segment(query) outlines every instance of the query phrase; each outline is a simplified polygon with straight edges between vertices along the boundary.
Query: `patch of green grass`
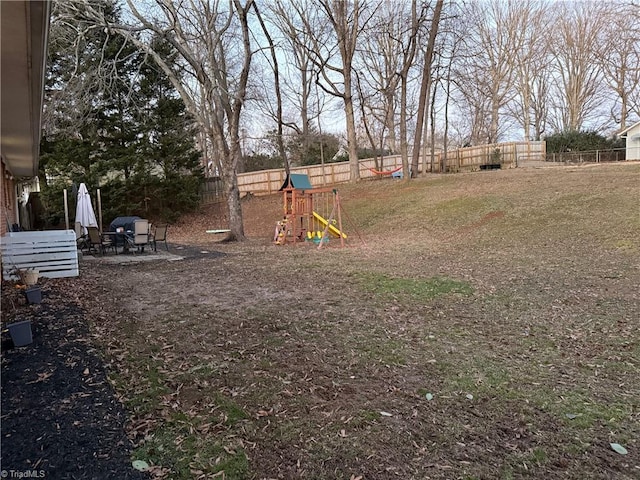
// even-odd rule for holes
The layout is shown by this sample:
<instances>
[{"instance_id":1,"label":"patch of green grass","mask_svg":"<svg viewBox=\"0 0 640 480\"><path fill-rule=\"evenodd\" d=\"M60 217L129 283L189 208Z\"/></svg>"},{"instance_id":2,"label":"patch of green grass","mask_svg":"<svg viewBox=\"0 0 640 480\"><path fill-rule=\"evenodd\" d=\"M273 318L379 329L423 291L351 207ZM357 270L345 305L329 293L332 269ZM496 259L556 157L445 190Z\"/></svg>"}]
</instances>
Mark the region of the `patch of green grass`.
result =
<instances>
[{"instance_id":1,"label":"patch of green grass","mask_svg":"<svg viewBox=\"0 0 640 480\"><path fill-rule=\"evenodd\" d=\"M359 227L372 232L384 226L385 231L402 229L400 231L415 230L424 230L425 226L456 227L477 221L484 215L495 210L502 210L504 206L501 198L492 195L476 196L458 196L454 198L449 189L455 186L456 180L450 177L436 180L415 179L408 183L393 183L374 186L368 184L369 188L363 190L362 196L357 196L349 201L350 217L357 218ZM444 200L435 200L444 196Z\"/></svg>"},{"instance_id":2,"label":"patch of green grass","mask_svg":"<svg viewBox=\"0 0 640 480\"><path fill-rule=\"evenodd\" d=\"M374 326L366 330L361 331L345 337L345 345L349 346L351 354L357 358L359 363L368 365L375 363L385 365L401 365L403 366L407 364L407 355L409 348L405 342L395 337L388 334L382 326Z\"/></svg>"},{"instance_id":3,"label":"patch of green grass","mask_svg":"<svg viewBox=\"0 0 640 480\"><path fill-rule=\"evenodd\" d=\"M499 397L503 399L511 399L516 398L520 395L517 389L517 385L512 382L512 375L506 367L479 356L472 358L472 366L463 362L459 364L450 364L443 362L439 362L439 368L444 371L442 391L449 393L459 392L470 393L477 396Z\"/></svg>"},{"instance_id":4,"label":"patch of green grass","mask_svg":"<svg viewBox=\"0 0 640 480\"><path fill-rule=\"evenodd\" d=\"M199 364L189 369L188 373L194 375L195 377L207 379L214 375L218 370L218 369L214 363L207 363L205 364Z\"/></svg>"},{"instance_id":5,"label":"patch of green grass","mask_svg":"<svg viewBox=\"0 0 640 480\"><path fill-rule=\"evenodd\" d=\"M305 428L312 428L311 426L307 426L304 422L291 420L284 418L282 420L274 423L273 428L272 436L282 442L289 444L295 444L300 441L300 438Z\"/></svg>"},{"instance_id":6,"label":"patch of green grass","mask_svg":"<svg viewBox=\"0 0 640 480\"><path fill-rule=\"evenodd\" d=\"M209 418L191 417L182 412L174 412L169 419L163 421L133 453L132 460L143 460L152 465L158 465L172 470L172 479L189 479L194 477L193 471L200 471L209 476L224 471L225 479L245 479L249 469L248 460L242 449L235 449L225 445L219 437L211 433L202 433L197 428L205 422L211 423ZM158 361L147 357L140 358L130 358L130 365L136 366L136 376L133 384L121 376L113 376L114 382L119 389L132 392L127 401L127 407L138 415L149 414L159 409L162 396L169 392ZM229 427L249 417L245 411L232 400L217 392L214 397L217 410L224 419L224 424ZM212 364L202 364L188 375L202 375L214 370Z\"/></svg>"},{"instance_id":7,"label":"patch of green grass","mask_svg":"<svg viewBox=\"0 0 640 480\"><path fill-rule=\"evenodd\" d=\"M363 425L375 423L376 421L380 419L380 413L372 410L360 410L358 414L354 420L357 424L361 426ZM351 423L352 427L354 425L353 420Z\"/></svg>"},{"instance_id":8,"label":"patch of green grass","mask_svg":"<svg viewBox=\"0 0 640 480\"><path fill-rule=\"evenodd\" d=\"M537 465L542 465L547 462L548 458L548 457L544 449L537 447L532 450L529 456L529 460L533 463Z\"/></svg>"},{"instance_id":9,"label":"patch of green grass","mask_svg":"<svg viewBox=\"0 0 640 480\"><path fill-rule=\"evenodd\" d=\"M417 391L417 395L421 398L425 398L425 397L428 393L432 393L429 389L422 387L424 388L419 388Z\"/></svg>"},{"instance_id":10,"label":"patch of green grass","mask_svg":"<svg viewBox=\"0 0 640 480\"><path fill-rule=\"evenodd\" d=\"M573 390L559 395L556 393L550 393L546 400L553 400L546 402L548 409L555 413L565 421L564 423L579 429L588 429L599 423L616 426L625 419L631 417L633 409L631 405L613 401L608 403L599 402L589 397L586 393L577 390ZM566 415L568 414L575 415L575 418L569 419Z\"/></svg>"},{"instance_id":11,"label":"patch of green grass","mask_svg":"<svg viewBox=\"0 0 640 480\"><path fill-rule=\"evenodd\" d=\"M358 348L368 362L372 361L386 365L406 365L407 360L405 352L406 348L402 342L387 338L370 338L359 343Z\"/></svg>"},{"instance_id":12,"label":"patch of green grass","mask_svg":"<svg viewBox=\"0 0 640 480\"><path fill-rule=\"evenodd\" d=\"M507 479L518 478L522 478L523 474L525 476L533 475L536 479L537 477L534 472L538 471L547 463L548 459L546 452L542 449L537 447L530 451L526 452L515 451L506 457L505 461L505 465L502 470L502 474L500 478Z\"/></svg>"},{"instance_id":13,"label":"patch of green grass","mask_svg":"<svg viewBox=\"0 0 640 480\"><path fill-rule=\"evenodd\" d=\"M242 420L247 419L248 417L247 413L239 406L235 402L221 394L217 394L215 397L215 401L220 410L224 413L226 419L225 422L226 425L231 426Z\"/></svg>"},{"instance_id":14,"label":"patch of green grass","mask_svg":"<svg viewBox=\"0 0 640 480\"><path fill-rule=\"evenodd\" d=\"M365 273L358 275L359 282L365 290L383 296L388 295L392 296L405 295L417 300L431 300L440 296L450 294L472 295L473 289L469 282L456 280L438 276L426 279L403 278L391 277L384 274L370 273Z\"/></svg>"},{"instance_id":15,"label":"patch of green grass","mask_svg":"<svg viewBox=\"0 0 640 480\"><path fill-rule=\"evenodd\" d=\"M138 415L144 415L154 411L159 407L161 397L169 391L161 374L159 362L152 359L143 357L135 359L131 356L129 364L136 368L135 378L131 379L119 374L115 371L110 373L110 377L113 382L116 389L125 393L127 397L126 403L127 408L133 411Z\"/></svg>"},{"instance_id":16,"label":"patch of green grass","mask_svg":"<svg viewBox=\"0 0 640 480\"><path fill-rule=\"evenodd\" d=\"M175 415L146 438L144 443L135 450L132 455L132 460L143 460L151 465L158 465L172 470L171 478L178 479L192 479L196 471L203 472L198 475L213 475L224 471L224 479L246 479L249 469L249 463L244 450L226 446L218 440L214 434L200 434L197 429L198 423L196 419L190 419L183 415Z\"/></svg>"},{"instance_id":17,"label":"patch of green grass","mask_svg":"<svg viewBox=\"0 0 640 480\"><path fill-rule=\"evenodd\" d=\"M512 480L514 477L514 473L513 468L509 465L504 465L501 470L501 473L500 478L503 480Z\"/></svg>"}]
</instances>

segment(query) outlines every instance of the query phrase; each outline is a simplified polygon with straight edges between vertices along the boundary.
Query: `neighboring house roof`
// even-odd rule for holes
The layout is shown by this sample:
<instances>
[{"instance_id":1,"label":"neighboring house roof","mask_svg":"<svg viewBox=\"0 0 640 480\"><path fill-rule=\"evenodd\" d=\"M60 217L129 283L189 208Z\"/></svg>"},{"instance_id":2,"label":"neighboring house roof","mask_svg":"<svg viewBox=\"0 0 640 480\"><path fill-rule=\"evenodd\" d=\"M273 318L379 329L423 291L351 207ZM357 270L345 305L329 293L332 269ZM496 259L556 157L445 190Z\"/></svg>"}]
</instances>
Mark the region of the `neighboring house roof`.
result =
<instances>
[{"instance_id":1,"label":"neighboring house roof","mask_svg":"<svg viewBox=\"0 0 640 480\"><path fill-rule=\"evenodd\" d=\"M41 122L50 12L50 1L0 1L1 90L0 94L1 112L1 130L0 153L11 173L17 177L33 177L37 175L38 169L39 146L41 135Z\"/></svg>"},{"instance_id":2,"label":"neighboring house roof","mask_svg":"<svg viewBox=\"0 0 640 480\"><path fill-rule=\"evenodd\" d=\"M620 132L617 135L621 137L626 136L627 133L637 127L640 126L640 121L638 121Z\"/></svg>"}]
</instances>

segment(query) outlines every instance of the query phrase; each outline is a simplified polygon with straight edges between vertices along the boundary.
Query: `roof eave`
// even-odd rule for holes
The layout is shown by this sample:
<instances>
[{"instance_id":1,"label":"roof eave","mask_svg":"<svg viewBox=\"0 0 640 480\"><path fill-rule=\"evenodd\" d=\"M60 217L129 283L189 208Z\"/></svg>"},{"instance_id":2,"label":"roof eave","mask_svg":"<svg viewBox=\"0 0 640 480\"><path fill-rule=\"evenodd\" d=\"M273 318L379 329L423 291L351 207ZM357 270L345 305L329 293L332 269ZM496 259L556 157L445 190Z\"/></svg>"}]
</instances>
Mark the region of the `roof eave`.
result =
<instances>
[{"instance_id":1,"label":"roof eave","mask_svg":"<svg viewBox=\"0 0 640 480\"><path fill-rule=\"evenodd\" d=\"M31 178L38 175L39 155L41 132L42 110L46 69L48 36L51 5L49 1L21 1L17 2L0 2L2 24L1 25L1 140L0 151L8 169L16 178Z\"/></svg>"}]
</instances>

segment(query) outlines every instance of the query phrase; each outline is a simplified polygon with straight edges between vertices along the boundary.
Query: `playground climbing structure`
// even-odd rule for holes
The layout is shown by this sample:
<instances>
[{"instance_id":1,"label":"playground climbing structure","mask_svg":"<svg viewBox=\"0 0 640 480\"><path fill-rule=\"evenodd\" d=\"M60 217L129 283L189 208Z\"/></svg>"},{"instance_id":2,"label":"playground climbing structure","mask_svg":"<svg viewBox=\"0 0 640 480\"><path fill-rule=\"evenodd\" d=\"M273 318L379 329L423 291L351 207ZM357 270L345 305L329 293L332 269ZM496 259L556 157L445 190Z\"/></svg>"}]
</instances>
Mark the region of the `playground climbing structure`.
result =
<instances>
[{"instance_id":1,"label":"playground climbing structure","mask_svg":"<svg viewBox=\"0 0 640 480\"><path fill-rule=\"evenodd\" d=\"M339 238L342 247L347 236L342 230L342 223L339 196L337 190L330 188L313 188L307 176L299 174L292 174L287 177L281 189L283 193L283 219L277 222L274 238L274 243L282 245L288 243L311 241L318 244L319 249L328 242L330 237Z\"/></svg>"}]
</instances>

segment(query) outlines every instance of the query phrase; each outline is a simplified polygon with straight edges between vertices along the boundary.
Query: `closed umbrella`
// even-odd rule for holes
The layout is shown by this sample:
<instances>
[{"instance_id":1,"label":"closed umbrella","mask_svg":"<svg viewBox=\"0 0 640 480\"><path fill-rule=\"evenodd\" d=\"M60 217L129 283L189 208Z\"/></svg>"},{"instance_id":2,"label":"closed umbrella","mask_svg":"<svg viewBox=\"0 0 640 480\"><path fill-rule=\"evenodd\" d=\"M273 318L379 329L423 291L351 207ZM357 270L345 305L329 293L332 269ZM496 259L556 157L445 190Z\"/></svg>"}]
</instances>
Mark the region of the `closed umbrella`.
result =
<instances>
[{"instance_id":1,"label":"closed umbrella","mask_svg":"<svg viewBox=\"0 0 640 480\"><path fill-rule=\"evenodd\" d=\"M81 182L78 192L77 199L76 216L75 221L80 224L83 229L83 233L87 235L87 227L91 226L98 227L96 218L89 194L85 184Z\"/></svg>"}]
</instances>

